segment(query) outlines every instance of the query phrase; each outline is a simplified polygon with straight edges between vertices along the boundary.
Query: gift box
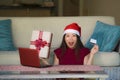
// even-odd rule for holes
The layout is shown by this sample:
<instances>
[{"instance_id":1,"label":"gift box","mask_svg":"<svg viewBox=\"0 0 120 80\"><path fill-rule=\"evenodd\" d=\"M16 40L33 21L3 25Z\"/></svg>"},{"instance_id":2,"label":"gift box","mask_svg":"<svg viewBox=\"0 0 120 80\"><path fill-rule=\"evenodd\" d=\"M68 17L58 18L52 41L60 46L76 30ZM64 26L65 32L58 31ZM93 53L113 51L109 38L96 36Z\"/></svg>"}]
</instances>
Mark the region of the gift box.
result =
<instances>
[{"instance_id":1,"label":"gift box","mask_svg":"<svg viewBox=\"0 0 120 80\"><path fill-rule=\"evenodd\" d=\"M42 58L48 58L50 53L50 49L52 40L52 35L54 35L50 32L44 31L34 30L32 33L32 37L30 43L30 48L32 49L36 49L39 53L39 57Z\"/></svg>"}]
</instances>

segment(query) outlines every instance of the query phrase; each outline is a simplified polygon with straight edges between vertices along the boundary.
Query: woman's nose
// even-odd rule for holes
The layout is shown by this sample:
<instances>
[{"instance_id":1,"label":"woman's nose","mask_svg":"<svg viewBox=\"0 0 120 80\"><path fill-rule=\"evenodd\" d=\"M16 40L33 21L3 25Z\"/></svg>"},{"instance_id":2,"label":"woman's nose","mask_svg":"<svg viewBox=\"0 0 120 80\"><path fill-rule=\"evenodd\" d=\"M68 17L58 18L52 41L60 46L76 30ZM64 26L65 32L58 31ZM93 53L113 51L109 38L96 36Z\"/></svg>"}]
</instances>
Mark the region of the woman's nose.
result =
<instances>
[{"instance_id":1,"label":"woman's nose","mask_svg":"<svg viewBox=\"0 0 120 80\"><path fill-rule=\"evenodd\" d=\"M70 40L73 40L73 38L74 37L70 36Z\"/></svg>"}]
</instances>

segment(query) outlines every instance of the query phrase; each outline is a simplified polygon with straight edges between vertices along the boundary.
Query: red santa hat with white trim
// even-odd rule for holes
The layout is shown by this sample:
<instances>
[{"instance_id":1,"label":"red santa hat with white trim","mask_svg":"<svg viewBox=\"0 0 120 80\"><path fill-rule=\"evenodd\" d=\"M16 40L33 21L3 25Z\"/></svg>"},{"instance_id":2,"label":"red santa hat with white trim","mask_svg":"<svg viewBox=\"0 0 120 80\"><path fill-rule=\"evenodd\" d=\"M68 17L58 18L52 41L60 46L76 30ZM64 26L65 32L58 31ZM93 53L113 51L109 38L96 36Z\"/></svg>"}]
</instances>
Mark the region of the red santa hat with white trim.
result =
<instances>
[{"instance_id":1,"label":"red santa hat with white trim","mask_svg":"<svg viewBox=\"0 0 120 80\"><path fill-rule=\"evenodd\" d=\"M74 23L67 25L64 30L64 33L62 34L70 33L74 33L81 37L81 28L77 23Z\"/></svg>"}]
</instances>

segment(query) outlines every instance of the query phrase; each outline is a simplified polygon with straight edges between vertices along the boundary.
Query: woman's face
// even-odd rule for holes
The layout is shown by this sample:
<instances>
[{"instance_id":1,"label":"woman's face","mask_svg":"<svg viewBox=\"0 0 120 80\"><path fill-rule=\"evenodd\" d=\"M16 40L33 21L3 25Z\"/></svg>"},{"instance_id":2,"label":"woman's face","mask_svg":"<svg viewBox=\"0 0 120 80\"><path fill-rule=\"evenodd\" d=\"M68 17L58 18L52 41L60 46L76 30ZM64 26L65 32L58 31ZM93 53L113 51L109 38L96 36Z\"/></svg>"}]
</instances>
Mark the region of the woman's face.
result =
<instances>
[{"instance_id":1,"label":"woman's face","mask_svg":"<svg viewBox=\"0 0 120 80\"><path fill-rule=\"evenodd\" d=\"M73 49L73 47L74 49L77 42L77 35L73 33L66 33L65 37L65 41L68 47Z\"/></svg>"}]
</instances>

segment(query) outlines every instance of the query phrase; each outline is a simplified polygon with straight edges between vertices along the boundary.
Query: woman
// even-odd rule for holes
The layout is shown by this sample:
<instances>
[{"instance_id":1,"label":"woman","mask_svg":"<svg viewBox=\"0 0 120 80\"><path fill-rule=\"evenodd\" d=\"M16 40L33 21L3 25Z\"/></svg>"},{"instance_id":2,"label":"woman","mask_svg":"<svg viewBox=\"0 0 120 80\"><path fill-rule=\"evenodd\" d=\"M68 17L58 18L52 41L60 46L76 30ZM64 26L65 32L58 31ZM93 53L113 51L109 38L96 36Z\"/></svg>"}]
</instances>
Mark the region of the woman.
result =
<instances>
[{"instance_id":1,"label":"woman","mask_svg":"<svg viewBox=\"0 0 120 80\"><path fill-rule=\"evenodd\" d=\"M81 36L81 29L78 25L77 23L73 23L71 24L66 26L64 30L62 43L60 47L61 48L59 48L55 50L54 51L55 55L55 59L54 64L57 65L91 65L93 60L94 55L97 51L98 53L98 45L94 45L92 49L90 51L89 49L84 47L82 43L80 38Z\"/></svg>"},{"instance_id":2,"label":"woman","mask_svg":"<svg viewBox=\"0 0 120 80\"><path fill-rule=\"evenodd\" d=\"M81 41L80 36L81 38L81 28L77 25L79 24L73 23L71 24L66 26L64 30L63 37L63 39L60 47L55 50L54 51L55 55L54 60L54 65L92 65L92 63L94 55L98 50L98 46L96 45L95 44L91 50L87 49L89 48L84 47L84 46ZM50 63L48 63L44 60L43 59L44 63L48 64ZM56 79L59 80L66 80L64 79ZM79 79L82 80L84 79Z\"/></svg>"}]
</instances>

